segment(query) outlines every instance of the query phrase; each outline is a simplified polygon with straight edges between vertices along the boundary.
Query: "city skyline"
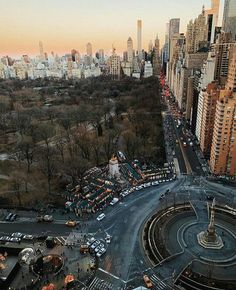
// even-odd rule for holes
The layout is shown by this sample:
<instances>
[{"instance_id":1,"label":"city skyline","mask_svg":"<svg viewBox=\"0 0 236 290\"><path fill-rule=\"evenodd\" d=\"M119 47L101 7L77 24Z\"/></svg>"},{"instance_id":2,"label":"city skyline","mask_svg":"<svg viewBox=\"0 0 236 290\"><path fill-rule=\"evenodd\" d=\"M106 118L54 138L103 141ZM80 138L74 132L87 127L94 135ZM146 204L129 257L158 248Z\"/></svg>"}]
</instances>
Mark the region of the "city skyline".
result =
<instances>
[{"instance_id":1,"label":"city skyline","mask_svg":"<svg viewBox=\"0 0 236 290\"><path fill-rule=\"evenodd\" d=\"M20 56L23 54L35 55L39 54L38 47L39 40L43 42L44 50L48 52L54 51L55 53L62 54L70 52L73 48L84 54L86 50L86 43L91 42L93 46L93 54L102 47L106 53L112 51L112 45L116 46L117 53L121 54L126 48L126 42L129 36L133 39L135 51L137 48L137 20L141 19L143 24L142 31L142 39L143 48L147 49L150 40L154 40L157 32L160 38L161 46L164 42L165 30L166 23L172 18L176 18L180 17L180 31L185 33L187 24L190 19L196 17L197 13L203 5L210 7L210 0L192 1L182 0L177 3L173 0L166 3L164 9L162 3L151 0L146 4L142 3L136 5L135 1L131 0L127 3L119 2L119 6L115 6L114 2L103 0L96 4L89 1L78 1L71 0L69 2L51 0L47 5L37 0L20 0L16 6L14 0L11 0L3 4L0 13L0 20L1 26L6 28L1 30L0 35L3 40L0 46L0 55Z\"/></svg>"}]
</instances>

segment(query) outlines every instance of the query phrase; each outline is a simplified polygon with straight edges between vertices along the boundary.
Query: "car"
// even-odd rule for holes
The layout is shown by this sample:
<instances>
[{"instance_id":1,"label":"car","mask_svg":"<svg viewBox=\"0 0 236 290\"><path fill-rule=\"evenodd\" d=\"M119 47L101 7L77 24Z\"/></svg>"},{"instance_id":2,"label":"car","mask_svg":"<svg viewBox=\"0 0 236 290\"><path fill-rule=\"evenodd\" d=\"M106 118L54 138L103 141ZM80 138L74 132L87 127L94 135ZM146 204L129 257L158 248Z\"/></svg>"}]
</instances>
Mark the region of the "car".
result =
<instances>
[{"instance_id":1,"label":"car","mask_svg":"<svg viewBox=\"0 0 236 290\"><path fill-rule=\"evenodd\" d=\"M46 222L52 222L53 220L53 219L52 215L44 215L43 220Z\"/></svg>"},{"instance_id":2,"label":"car","mask_svg":"<svg viewBox=\"0 0 236 290\"><path fill-rule=\"evenodd\" d=\"M24 235L25 234L18 232L14 232L16 233L12 233L11 237L16 238L22 239Z\"/></svg>"},{"instance_id":3,"label":"car","mask_svg":"<svg viewBox=\"0 0 236 290\"><path fill-rule=\"evenodd\" d=\"M144 274L143 279L148 289L152 288L153 286L153 285L150 279L146 274L145 276Z\"/></svg>"},{"instance_id":4,"label":"car","mask_svg":"<svg viewBox=\"0 0 236 290\"><path fill-rule=\"evenodd\" d=\"M104 244L100 243L94 250L95 252L99 252L100 250L104 248Z\"/></svg>"},{"instance_id":5,"label":"car","mask_svg":"<svg viewBox=\"0 0 236 290\"><path fill-rule=\"evenodd\" d=\"M52 222L53 221L53 217L50 215L46 215L42 216L44 215L40 215L36 217L36 221L39 222Z\"/></svg>"},{"instance_id":6,"label":"car","mask_svg":"<svg viewBox=\"0 0 236 290\"><path fill-rule=\"evenodd\" d=\"M157 181L153 181L152 184L154 186L158 185L160 183Z\"/></svg>"},{"instance_id":7,"label":"car","mask_svg":"<svg viewBox=\"0 0 236 290\"><path fill-rule=\"evenodd\" d=\"M75 227L77 224L78 223L74 220L68 220L65 224L66 226L71 227Z\"/></svg>"},{"instance_id":8,"label":"car","mask_svg":"<svg viewBox=\"0 0 236 290\"><path fill-rule=\"evenodd\" d=\"M8 242L10 242L11 238L12 237L6 236L2 236L1 239L1 241Z\"/></svg>"},{"instance_id":9,"label":"car","mask_svg":"<svg viewBox=\"0 0 236 290\"><path fill-rule=\"evenodd\" d=\"M101 214L96 218L98 222L99 221L100 221L105 218L105 214L103 213Z\"/></svg>"},{"instance_id":10,"label":"car","mask_svg":"<svg viewBox=\"0 0 236 290\"><path fill-rule=\"evenodd\" d=\"M95 239L95 243L94 241L90 246L91 249L95 249L96 247L100 245L100 241L96 240Z\"/></svg>"},{"instance_id":11,"label":"car","mask_svg":"<svg viewBox=\"0 0 236 290\"><path fill-rule=\"evenodd\" d=\"M21 242L21 238L13 237L11 237L10 240L10 242L20 243Z\"/></svg>"},{"instance_id":12,"label":"car","mask_svg":"<svg viewBox=\"0 0 236 290\"><path fill-rule=\"evenodd\" d=\"M107 249L103 248L98 252L97 251L96 256L99 257L103 255L105 252L106 254L106 250Z\"/></svg>"},{"instance_id":13,"label":"car","mask_svg":"<svg viewBox=\"0 0 236 290\"><path fill-rule=\"evenodd\" d=\"M15 221L15 220L17 216L17 214L13 214L10 218L10 221Z\"/></svg>"},{"instance_id":14,"label":"car","mask_svg":"<svg viewBox=\"0 0 236 290\"><path fill-rule=\"evenodd\" d=\"M185 142L183 142L183 146L186 147L187 145L187 143Z\"/></svg>"},{"instance_id":15,"label":"car","mask_svg":"<svg viewBox=\"0 0 236 290\"><path fill-rule=\"evenodd\" d=\"M6 241L7 236L1 236L0 239L1 242L6 242L7 240Z\"/></svg>"},{"instance_id":16,"label":"car","mask_svg":"<svg viewBox=\"0 0 236 290\"><path fill-rule=\"evenodd\" d=\"M111 236L107 234L107 236L105 238L106 243L109 244L111 243Z\"/></svg>"},{"instance_id":17,"label":"car","mask_svg":"<svg viewBox=\"0 0 236 290\"><path fill-rule=\"evenodd\" d=\"M120 200L117 198L112 198L114 199L110 202L110 206L111 204L112 206L118 202Z\"/></svg>"},{"instance_id":18,"label":"car","mask_svg":"<svg viewBox=\"0 0 236 290\"><path fill-rule=\"evenodd\" d=\"M13 213L9 213L5 218L6 221L10 221L10 220L13 215Z\"/></svg>"},{"instance_id":19,"label":"car","mask_svg":"<svg viewBox=\"0 0 236 290\"><path fill-rule=\"evenodd\" d=\"M23 236L23 240L33 240L34 238L34 236L32 235L27 235L29 234Z\"/></svg>"},{"instance_id":20,"label":"car","mask_svg":"<svg viewBox=\"0 0 236 290\"><path fill-rule=\"evenodd\" d=\"M89 246L93 244L91 243L93 243L97 240L93 237L89 239L88 240L86 244Z\"/></svg>"}]
</instances>

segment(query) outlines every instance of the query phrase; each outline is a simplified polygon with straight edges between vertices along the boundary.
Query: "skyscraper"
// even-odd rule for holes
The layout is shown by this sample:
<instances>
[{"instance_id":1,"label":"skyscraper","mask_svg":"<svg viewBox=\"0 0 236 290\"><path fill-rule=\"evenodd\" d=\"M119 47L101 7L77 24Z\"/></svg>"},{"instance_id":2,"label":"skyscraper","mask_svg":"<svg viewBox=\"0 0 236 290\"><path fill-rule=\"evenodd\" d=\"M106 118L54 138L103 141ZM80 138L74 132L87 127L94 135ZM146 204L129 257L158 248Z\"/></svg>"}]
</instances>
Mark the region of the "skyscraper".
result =
<instances>
[{"instance_id":1,"label":"skyscraper","mask_svg":"<svg viewBox=\"0 0 236 290\"><path fill-rule=\"evenodd\" d=\"M213 173L217 175L228 175L236 178L236 134L235 125L236 103L236 93L232 91L228 90L221 90L220 98L217 102L214 126L211 151L210 166Z\"/></svg>"},{"instance_id":2,"label":"skyscraper","mask_svg":"<svg viewBox=\"0 0 236 290\"><path fill-rule=\"evenodd\" d=\"M113 77L114 78L119 78L120 76L120 72L121 68L120 57L116 54L115 50L117 49L113 48L113 52L109 59L109 72Z\"/></svg>"},{"instance_id":3,"label":"skyscraper","mask_svg":"<svg viewBox=\"0 0 236 290\"><path fill-rule=\"evenodd\" d=\"M228 76L227 81L226 88L229 89L236 91L236 42L235 44L231 46L230 52L230 56L228 72Z\"/></svg>"},{"instance_id":4,"label":"skyscraper","mask_svg":"<svg viewBox=\"0 0 236 290\"><path fill-rule=\"evenodd\" d=\"M193 21L192 19L188 24L187 26L186 39L186 52L189 53L196 53L200 48L209 46L208 45L208 27L206 21L205 12L203 7L202 13Z\"/></svg>"},{"instance_id":5,"label":"skyscraper","mask_svg":"<svg viewBox=\"0 0 236 290\"><path fill-rule=\"evenodd\" d=\"M100 63L104 63L105 60L104 55L104 50L103 49L99 49L99 53L98 51L99 55L99 61Z\"/></svg>"},{"instance_id":6,"label":"skyscraper","mask_svg":"<svg viewBox=\"0 0 236 290\"><path fill-rule=\"evenodd\" d=\"M171 39L171 37L175 34L179 34L180 20L179 18L174 18L176 19L171 19L169 23L169 39Z\"/></svg>"},{"instance_id":7,"label":"skyscraper","mask_svg":"<svg viewBox=\"0 0 236 290\"><path fill-rule=\"evenodd\" d=\"M156 36L156 38L154 44L155 51L157 56L159 57L160 55L160 41L158 37L158 33Z\"/></svg>"},{"instance_id":8,"label":"skyscraper","mask_svg":"<svg viewBox=\"0 0 236 290\"><path fill-rule=\"evenodd\" d=\"M222 27L223 31L230 33L233 41L236 41L236 1L234 0L225 0L224 12L223 17L223 23Z\"/></svg>"},{"instance_id":9,"label":"skyscraper","mask_svg":"<svg viewBox=\"0 0 236 290\"><path fill-rule=\"evenodd\" d=\"M220 91L217 87L217 83L211 82L213 83L208 84L208 86L200 92L199 97L199 106L202 105L201 111L202 109L201 115L197 117L197 125L200 129L200 133L199 140L201 149L204 155L207 159L209 159L211 150L212 139L214 124L216 105L217 100L219 99L219 95Z\"/></svg>"},{"instance_id":10,"label":"skyscraper","mask_svg":"<svg viewBox=\"0 0 236 290\"><path fill-rule=\"evenodd\" d=\"M165 42L165 43L163 47L162 54L162 65L164 72L166 72L166 68L169 57L169 23L166 24Z\"/></svg>"},{"instance_id":11,"label":"skyscraper","mask_svg":"<svg viewBox=\"0 0 236 290\"><path fill-rule=\"evenodd\" d=\"M220 90L220 97L218 101L217 100L215 119L211 152L210 165L212 172L218 175L227 175L231 176L236 177L236 128L235 124L236 108L236 44L231 47L229 64L227 84L226 85L226 89Z\"/></svg>"},{"instance_id":12,"label":"skyscraper","mask_svg":"<svg viewBox=\"0 0 236 290\"><path fill-rule=\"evenodd\" d=\"M133 42L130 36L127 41L127 56L128 62L131 62L132 64L133 58Z\"/></svg>"},{"instance_id":13,"label":"skyscraper","mask_svg":"<svg viewBox=\"0 0 236 290\"><path fill-rule=\"evenodd\" d=\"M42 41L39 41L39 51L41 60L45 59L44 58L44 54L43 45Z\"/></svg>"},{"instance_id":14,"label":"skyscraper","mask_svg":"<svg viewBox=\"0 0 236 290\"><path fill-rule=\"evenodd\" d=\"M142 20L138 20L137 23L137 50L139 58L140 60L142 57Z\"/></svg>"},{"instance_id":15,"label":"skyscraper","mask_svg":"<svg viewBox=\"0 0 236 290\"><path fill-rule=\"evenodd\" d=\"M86 52L87 56L93 57L92 56L92 44L91 43L87 43L86 48Z\"/></svg>"},{"instance_id":16,"label":"skyscraper","mask_svg":"<svg viewBox=\"0 0 236 290\"><path fill-rule=\"evenodd\" d=\"M175 36L179 34L180 20L179 18L175 18L170 20L168 28L169 28L168 41L168 61L170 61L170 43L174 35L175 35Z\"/></svg>"},{"instance_id":17,"label":"skyscraper","mask_svg":"<svg viewBox=\"0 0 236 290\"><path fill-rule=\"evenodd\" d=\"M152 40L150 40L148 46L148 52L151 52L153 49L153 44Z\"/></svg>"},{"instance_id":18,"label":"skyscraper","mask_svg":"<svg viewBox=\"0 0 236 290\"><path fill-rule=\"evenodd\" d=\"M206 10L205 9L206 18L207 16L208 32L208 41L211 43L213 43L215 38L215 30L218 24L219 11L220 1L221 0L211 0L211 8Z\"/></svg>"}]
</instances>

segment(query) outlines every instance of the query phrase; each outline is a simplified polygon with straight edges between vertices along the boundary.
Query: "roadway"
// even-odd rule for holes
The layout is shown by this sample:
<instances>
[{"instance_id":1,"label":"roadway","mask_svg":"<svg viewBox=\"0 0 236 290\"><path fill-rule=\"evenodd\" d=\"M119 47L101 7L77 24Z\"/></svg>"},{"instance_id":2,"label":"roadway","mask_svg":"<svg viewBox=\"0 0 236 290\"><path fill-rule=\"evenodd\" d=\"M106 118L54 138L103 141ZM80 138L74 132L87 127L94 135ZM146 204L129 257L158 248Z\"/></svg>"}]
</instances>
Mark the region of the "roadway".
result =
<instances>
[{"instance_id":1,"label":"roadway","mask_svg":"<svg viewBox=\"0 0 236 290\"><path fill-rule=\"evenodd\" d=\"M226 197L221 194L222 186L214 183L214 191L212 191L212 183L209 184L204 177L181 176L178 180L166 183L138 191L132 193L119 203L109 207L104 210L106 216L100 223L96 219L98 213L89 220L79 228L79 232L97 237L103 233L109 233L112 237L111 244L108 245L107 252L100 260L99 267L101 271L99 275L104 279L104 276L109 275L113 280L114 289L119 289L122 282L125 285L135 285L136 281L142 284L142 275L150 266L143 249L142 240L142 229L144 224L148 217L154 213L158 208L168 206L168 203L184 201L185 202L189 199L199 200L204 198L208 191L212 192L218 198L215 200L226 200ZM63 220L52 223L36 223L31 220L22 220L23 218L11 223L1 222L1 227L0 234L5 235L20 231L29 234L41 234L45 233L54 236L67 236L74 230L65 226ZM174 197L171 193L163 200L159 200L160 195L167 190L167 188L175 192ZM231 189L227 190L233 195ZM231 204L229 199L227 204ZM156 272L155 276L159 276Z\"/></svg>"},{"instance_id":2,"label":"roadway","mask_svg":"<svg viewBox=\"0 0 236 290\"><path fill-rule=\"evenodd\" d=\"M200 148L193 139L194 139L190 132L186 130L186 125L185 120L181 117L173 116L173 110L170 105L168 100L165 100L166 109L163 112L163 123L165 135L166 150L167 156L167 160L170 161L175 157L177 158L179 163L180 173L187 174L204 175L204 172L201 166L206 163L204 160L199 160ZM183 146L183 142L185 142L187 146ZM193 146L190 146L190 142L192 142Z\"/></svg>"}]
</instances>

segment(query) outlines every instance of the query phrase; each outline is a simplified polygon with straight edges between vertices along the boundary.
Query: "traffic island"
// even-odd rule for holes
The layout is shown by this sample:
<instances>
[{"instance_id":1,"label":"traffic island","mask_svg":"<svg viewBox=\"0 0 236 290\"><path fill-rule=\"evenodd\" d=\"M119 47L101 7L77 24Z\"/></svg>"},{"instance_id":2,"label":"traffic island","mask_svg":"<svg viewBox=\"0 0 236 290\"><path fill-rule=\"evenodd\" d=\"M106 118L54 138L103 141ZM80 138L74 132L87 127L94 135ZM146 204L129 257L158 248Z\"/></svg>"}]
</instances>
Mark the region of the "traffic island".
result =
<instances>
[{"instance_id":1,"label":"traffic island","mask_svg":"<svg viewBox=\"0 0 236 290\"><path fill-rule=\"evenodd\" d=\"M198 201L194 201L188 204L176 204L155 213L146 223L143 234L145 251L149 259L152 269L157 277L166 282L169 286L180 285L184 287L196 287L193 289L212 289L211 286L222 289L232 290L236 290L236 252L235 245L236 241L235 218L231 211L213 203L209 216L208 213L209 206L204 202Z\"/></svg>"}]
</instances>

